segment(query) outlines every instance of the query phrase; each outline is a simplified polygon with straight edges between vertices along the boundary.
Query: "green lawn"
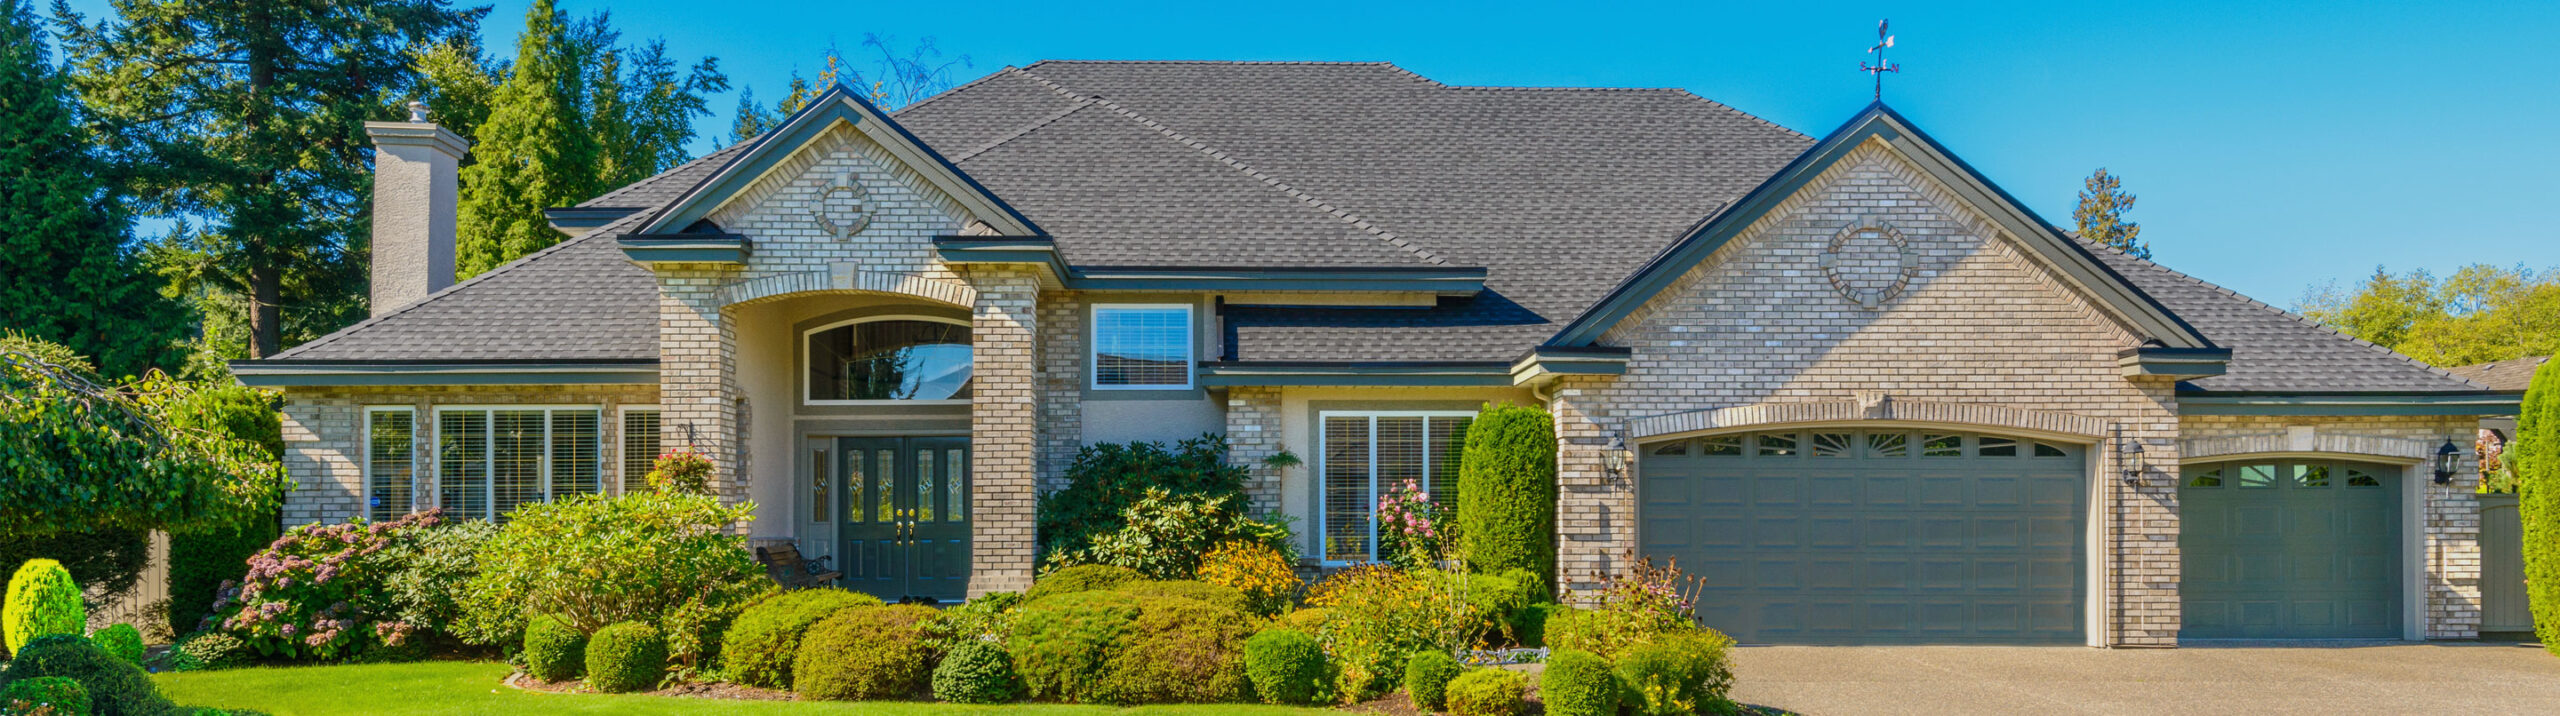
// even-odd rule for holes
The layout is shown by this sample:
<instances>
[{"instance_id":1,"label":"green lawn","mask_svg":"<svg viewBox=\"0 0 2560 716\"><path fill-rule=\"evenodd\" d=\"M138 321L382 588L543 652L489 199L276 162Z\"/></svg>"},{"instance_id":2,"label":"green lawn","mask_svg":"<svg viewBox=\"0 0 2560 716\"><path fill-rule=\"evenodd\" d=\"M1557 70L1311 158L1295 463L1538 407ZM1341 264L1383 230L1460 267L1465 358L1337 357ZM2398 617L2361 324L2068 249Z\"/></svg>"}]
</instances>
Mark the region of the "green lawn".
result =
<instances>
[{"instance_id":1,"label":"green lawn","mask_svg":"<svg viewBox=\"0 0 2560 716\"><path fill-rule=\"evenodd\" d=\"M1316 710L1241 704L1158 706L1125 709L1047 704L984 707L924 702L787 702L680 698L634 695L528 693L500 683L510 669L503 663L442 661L402 664L258 668L210 672L158 674L153 677L167 697L184 706L253 709L281 716L313 714L530 714L545 713L618 714L871 714L894 716L967 713L1036 716L1306 716Z\"/></svg>"}]
</instances>

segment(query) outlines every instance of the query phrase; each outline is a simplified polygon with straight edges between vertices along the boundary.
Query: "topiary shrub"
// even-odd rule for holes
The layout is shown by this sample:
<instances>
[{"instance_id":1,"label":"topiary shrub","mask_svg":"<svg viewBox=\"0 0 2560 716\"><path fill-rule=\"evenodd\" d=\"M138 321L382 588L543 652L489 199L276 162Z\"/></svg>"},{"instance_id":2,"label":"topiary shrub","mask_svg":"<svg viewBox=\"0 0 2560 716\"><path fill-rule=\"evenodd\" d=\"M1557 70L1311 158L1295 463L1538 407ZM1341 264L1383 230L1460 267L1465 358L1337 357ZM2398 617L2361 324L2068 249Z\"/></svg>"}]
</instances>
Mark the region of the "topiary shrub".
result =
<instances>
[{"instance_id":1,"label":"topiary shrub","mask_svg":"<svg viewBox=\"0 0 2560 716\"><path fill-rule=\"evenodd\" d=\"M1252 613L1250 600L1242 593L1234 589L1204 582L1187 580L1161 581L1147 580L1123 583L1113 590L1145 597L1160 596L1164 597L1193 599L1241 613Z\"/></svg>"},{"instance_id":2,"label":"topiary shrub","mask_svg":"<svg viewBox=\"0 0 2560 716\"><path fill-rule=\"evenodd\" d=\"M1090 564L1073 566L1053 571L1041 577L1024 596L1026 601L1037 601L1047 597L1073 593L1112 589L1126 583L1144 580L1144 576L1133 570L1123 567Z\"/></svg>"},{"instance_id":3,"label":"topiary shrub","mask_svg":"<svg viewBox=\"0 0 2560 716\"><path fill-rule=\"evenodd\" d=\"M221 632L206 631L184 637L175 644L169 655L169 667L175 671L221 670L247 665L250 654L246 644L237 638Z\"/></svg>"},{"instance_id":4,"label":"topiary shrub","mask_svg":"<svg viewBox=\"0 0 2560 716\"><path fill-rule=\"evenodd\" d=\"M792 668L804 636L810 626L842 609L883 605L877 597L841 589L823 588L799 590L776 595L748 607L730 626L721 644L723 675L732 682L764 688L787 689L792 687Z\"/></svg>"},{"instance_id":5,"label":"topiary shrub","mask_svg":"<svg viewBox=\"0 0 2560 716\"><path fill-rule=\"evenodd\" d=\"M1555 507L1557 492L1557 446L1552 417L1544 410L1530 405L1487 405L1470 424L1463 442L1458 503L1459 530L1469 569L1483 574L1523 568L1541 576L1555 574Z\"/></svg>"},{"instance_id":6,"label":"topiary shrub","mask_svg":"<svg viewBox=\"0 0 2560 716\"><path fill-rule=\"evenodd\" d=\"M1576 650L1560 650L1552 653L1546 661L1539 683L1539 691L1548 716L1615 716L1618 712L1624 690L1607 660L1588 652Z\"/></svg>"},{"instance_id":7,"label":"topiary shrub","mask_svg":"<svg viewBox=\"0 0 2560 716\"><path fill-rule=\"evenodd\" d=\"M934 608L913 604L843 609L814 624L803 639L793 669L793 690L804 699L846 700L911 698L925 692L936 660L923 628L937 616Z\"/></svg>"},{"instance_id":8,"label":"topiary shrub","mask_svg":"<svg viewBox=\"0 0 2560 716\"><path fill-rule=\"evenodd\" d=\"M526 673L543 681L565 681L578 677L584 670L584 656L588 635L558 617L547 615L533 619L524 631L523 655Z\"/></svg>"},{"instance_id":9,"label":"topiary shrub","mask_svg":"<svg viewBox=\"0 0 2560 716\"><path fill-rule=\"evenodd\" d=\"M977 641L961 644L948 652L932 673L931 684L933 697L944 702L971 704L994 704L1008 702L1020 697L1022 688L1005 648L993 643Z\"/></svg>"},{"instance_id":10,"label":"topiary shrub","mask_svg":"<svg viewBox=\"0 0 2560 716\"><path fill-rule=\"evenodd\" d=\"M1693 713L1728 713L1735 710L1727 695L1733 680L1728 654L1733 641L1712 629L1691 633L1660 636L1646 643L1630 647L1618 660L1615 673L1625 686L1627 703L1642 715L1665 716Z\"/></svg>"},{"instance_id":11,"label":"topiary shrub","mask_svg":"<svg viewBox=\"0 0 2560 716\"><path fill-rule=\"evenodd\" d=\"M129 623L115 623L91 633L88 638L110 654L129 663L139 665L145 650L143 639L138 629Z\"/></svg>"},{"instance_id":12,"label":"topiary shrub","mask_svg":"<svg viewBox=\"0 0 2560 716\"><path fill-rule=\"evenodd\" d=\"M1190 598L1139 595L1140 614L1114 646L1095 697L1098 702L1117 704L1166 703L1211 703L1249 700L1253 692L1245 670L1244 644L1251 634L1248 615L1240 609Z\"/></svg>"},{"instance_id":13,"label":"topiary shrub","mask_svg":"<svg viewBox=\"0 0 2560 716\"><path fill-rule=\"evenodd\" d=\"M1447 690L1450 683L1466 671L1448 654L1437 651L1427 651L1412 655L1406 662L1402 682L1408 696L1417 708L1434 711L1443 710L1447 705Z\"/></svg>"},{"instance_id":14,"label":"topiary shrub","mask_svg":"<svg viewBox=\"0 0 2560 716\"><path fill-rule=\"evenodd\" d=\"M1448 683L1446 698L1447 711L1454 716L1519 716L1526 713L1526 681L1520 673L1500 669L1484 668L1466 672Z\"/></svg>"},{"instance_id":15,"label":"topiary shrub","mask_svg":"<svg viewBox=\"0 0 2560 716\"><path fill-rule=\"evenodd\" d=\"M1249 680L1263 702L1280 705L1311 705L1329 700L1331 681L1320 642L1306 632L1287 628L1271 628L1257 634L1245 642L1245 664Z\"/></svg>"},{"instance_id":16,"label":"topiary shrub","mask_svg":"<svg viewBox=\"0 0 2560 716\"><path fill-rule=\"evenodd\" d=\"M0 601L0 636L4 636L11 655L42 636L61 634L79 635L85 627L86 616L80 589L60 563L50 559L33 559L19 566L8 583L5 601Z\"/></svg>"},{"instance_id":17,"label":"topiary shrub","mask_svg":"<svg viewBox=\"0 0 2560 716\"><path fill-rule=\"evenodd\" d=\"M2517 434L2505 454L2517 476L2525 574L2530 609L2540 642L2554 655L2560 655L2560 361L2549 361L2533 373L2517 419Z\"/></svg>"},{"instance_id":18,"label":"topiary shrub","mask_svg":"<svg viewBox=\"0 0 2560 716\"><path fill-rule=\"evenodd\" d=\"M50 713L59 716L86 716L92 712L92 702L86 689L73 679L55 676L21 679L0 687L0 710L7 710L13 707L25 710L10 713L46 713L33 707L51 708Z\"/></svg>"},{"instance_id":19,"label":"topiary shrub","mask_svg":"<svg viewBox=\"0 0 2560 716\"><path fill-rule=\"evenodd\" d=\"M139 667L120 660L86 639L75 634L54 634L39 638L24 647L0 674L0 683L11 683L43 677L65 677L77 682L87 691L92 703L92 712L98 716L162 716L177 707L159 695L149 678Z\"/></svg>"},{"instance_id":20,"label":"topiary shrub","mask_svg":"<svg viewBox=\"0 0 2560 716\"><path fill-rule=\"evenodd\" d=\"M667 642L657 627L637 622L622 622L605 627L590 636L583 652L587 683L598 691L612 693L648 690L655 687L665 675L668 664Z\"/></svg>"}]
</instances>

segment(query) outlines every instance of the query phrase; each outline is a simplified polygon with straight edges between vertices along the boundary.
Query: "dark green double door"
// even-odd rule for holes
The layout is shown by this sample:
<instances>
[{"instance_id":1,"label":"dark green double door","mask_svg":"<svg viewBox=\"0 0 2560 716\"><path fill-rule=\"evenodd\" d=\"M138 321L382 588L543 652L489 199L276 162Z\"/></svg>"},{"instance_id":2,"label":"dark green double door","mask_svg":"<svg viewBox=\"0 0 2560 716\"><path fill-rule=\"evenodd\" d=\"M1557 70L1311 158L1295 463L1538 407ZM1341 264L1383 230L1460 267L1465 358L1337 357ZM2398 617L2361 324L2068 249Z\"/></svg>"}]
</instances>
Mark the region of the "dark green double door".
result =
<instances>
[{"instance_id":1,"label":"dark green double door","mask_svg":"<svg viewBox=\"0 0 2560 716\"><path fill-rule=\"evenodd\" d=\"M840 563L846 587L891 601L910 600L958 601L966 599L970 567L969 444L965 437L906 437L898 438L838 438L840 474Z\"/></svg>"},{"instance_id":2,"label":"dark green double door","mask_svg":"<svg viewBox=\"0 0 2560 716\"><path fill-rule=\"evenodd\" d=\"M2183 638L2201 639L2397 638L2401 636L2400 519L2399 468L2350 462L2282 459L2187 466L2180 489Z\"/></svg>"}]
</instances>

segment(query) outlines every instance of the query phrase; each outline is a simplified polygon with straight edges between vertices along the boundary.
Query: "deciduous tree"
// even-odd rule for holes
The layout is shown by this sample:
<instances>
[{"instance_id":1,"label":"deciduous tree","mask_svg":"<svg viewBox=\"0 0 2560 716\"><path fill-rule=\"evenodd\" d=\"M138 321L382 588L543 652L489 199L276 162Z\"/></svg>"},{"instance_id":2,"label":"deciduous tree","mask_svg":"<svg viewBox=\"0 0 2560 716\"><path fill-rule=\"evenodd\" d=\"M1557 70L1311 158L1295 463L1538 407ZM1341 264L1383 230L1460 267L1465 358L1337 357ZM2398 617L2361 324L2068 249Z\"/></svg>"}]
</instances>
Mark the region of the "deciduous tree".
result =
<instances>
[{"instance_id":1,"label":"deciduous tree","mask_svg":"<svg viewBox=\"0 0 2560 716\"><path fill-rule=\"evenodd\" d=\"M2455 366L2560 352L2560 272L2473 264L2441 280L2423 268L2396 275L2380 269L2351 294L2332 284L2314 288L2296 306L2303 314L2343 332L2438 366Z\"/></svg>"}]
</instances>

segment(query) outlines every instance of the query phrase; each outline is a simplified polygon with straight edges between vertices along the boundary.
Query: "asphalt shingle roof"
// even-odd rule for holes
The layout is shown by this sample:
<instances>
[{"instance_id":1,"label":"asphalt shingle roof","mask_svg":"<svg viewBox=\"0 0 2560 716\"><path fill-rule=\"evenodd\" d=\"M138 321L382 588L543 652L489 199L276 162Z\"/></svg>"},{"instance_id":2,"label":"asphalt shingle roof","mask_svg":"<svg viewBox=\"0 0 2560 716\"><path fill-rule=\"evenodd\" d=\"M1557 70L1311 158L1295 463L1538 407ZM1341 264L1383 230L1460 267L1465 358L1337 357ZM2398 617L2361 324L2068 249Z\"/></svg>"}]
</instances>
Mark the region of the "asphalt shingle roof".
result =
<instances>
[{"instance_id":1,"label":"asphalt shingle roof","mask_svg":"<svg viewBox=\"0 0 2560 716\"><path fill-rule=\"evenodd\" d=\"M1444 85L1382 63L1050 62L1000 71L896 113L900 124L1050 233L1071 265L1094 267L1486 267L1486 292L1426 310L1229 307L1223 357L1248 361L1510 361L1547 338L1700 220L1749 191L1814 144L1810 138L1681 90L1463 87ZM310 360L645 360L657 357L656 295L650 273L624 259L614 241L649 213L643 211L277 357ZM2230 374L2194 382L2207 390L2479 390L2479 386L2146 261L2099 249L2109 265L2216 342L2235 351ZM747 144L741 143L581 205L657 208L704 180Z\"/></svg>"},{"instance_id":2,"label":"asphalt shingle roof","mask_svg":"<svg viewBox=\"0 0 2560 716\"><path fill-rule=\"evenodd\" d=\"M2453 367L2448 372L2482 385L2492 390L2521 392L2528 389L2534 373L2544 364L2550 360L2552 356L2533 356L2500 361Z\"/></svg>"}]
</instances>

